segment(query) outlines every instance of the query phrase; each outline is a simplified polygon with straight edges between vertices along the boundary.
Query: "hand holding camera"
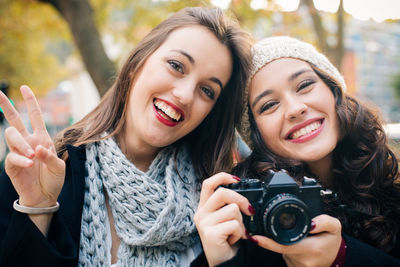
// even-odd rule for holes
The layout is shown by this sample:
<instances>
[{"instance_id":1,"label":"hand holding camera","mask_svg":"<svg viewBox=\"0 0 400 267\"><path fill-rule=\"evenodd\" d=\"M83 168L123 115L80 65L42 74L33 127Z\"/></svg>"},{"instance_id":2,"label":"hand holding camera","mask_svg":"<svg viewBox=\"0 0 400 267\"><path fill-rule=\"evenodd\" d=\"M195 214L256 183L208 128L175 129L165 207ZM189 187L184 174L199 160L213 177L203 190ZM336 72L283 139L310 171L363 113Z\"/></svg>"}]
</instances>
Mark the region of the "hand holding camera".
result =
<instances>
[{"instance_id":1,"label":"hand holding camera","mask_svg":"<svg viewBox=\"0 0 400 267\"><path fill-rule=\"evenodd\" d=\"M299 241L306 237L310 231L312 218L322 213L322 204L321 193L322 187L313 179L305 177L301 187L284 171L273 172L266 183L256 179L243 179L238 183L222 186L233 190L246 197L257 212L252 216L243 215L243 221L246 228L250 235L263 235L271 238L277 242L284 245L289 245Z\"/></svg>"}]
</instances>

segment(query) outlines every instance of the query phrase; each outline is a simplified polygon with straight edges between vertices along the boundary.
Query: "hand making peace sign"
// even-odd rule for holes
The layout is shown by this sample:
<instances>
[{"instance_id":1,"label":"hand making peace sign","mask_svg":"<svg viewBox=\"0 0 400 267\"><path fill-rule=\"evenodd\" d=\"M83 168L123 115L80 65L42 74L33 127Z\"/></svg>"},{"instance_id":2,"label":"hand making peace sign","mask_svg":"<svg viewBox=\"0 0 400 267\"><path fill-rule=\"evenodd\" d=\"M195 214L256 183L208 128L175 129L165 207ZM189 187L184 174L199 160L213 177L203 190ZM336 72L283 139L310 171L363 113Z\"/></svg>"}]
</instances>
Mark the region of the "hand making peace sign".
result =
<instances>
[{"instance_id":1,"label":"hand making peace sign","mask_svg":"<svg viewBox=\"0 0 400 267\"><path fill-rule=\"evenodd\" d=\"M6 129L5 134L7 144L10 150L5 162L5 169L15 189L19 196L19 204L24 206L33 207L47 207L54 206L60 193L64 182L65 172L65 162L59 158L57 156L53 142L47 131L44 123L39 105L33 93L29 87L24 85L20 89L28 110L33 132L29 133L25 126L19 114L4 94L0 92L0 105L10 126Z\"/></svg>"}]
</instances>

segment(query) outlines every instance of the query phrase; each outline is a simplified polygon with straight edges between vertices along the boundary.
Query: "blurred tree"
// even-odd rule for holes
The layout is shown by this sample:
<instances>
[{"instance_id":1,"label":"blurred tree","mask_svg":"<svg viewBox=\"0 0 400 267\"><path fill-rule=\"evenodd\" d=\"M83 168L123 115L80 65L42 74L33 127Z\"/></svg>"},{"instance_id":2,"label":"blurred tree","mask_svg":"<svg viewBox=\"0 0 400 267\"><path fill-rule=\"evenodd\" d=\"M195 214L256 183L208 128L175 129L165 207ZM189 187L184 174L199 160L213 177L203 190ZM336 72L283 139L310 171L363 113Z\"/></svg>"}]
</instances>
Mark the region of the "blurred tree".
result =
<instances>
[{"instance_id":1,"label":"blurred tree","mask_svg":"<svg viewBox=\"0 0 400 267\"><path fill-rule=\"evenodd\" d=\"M336 67L340 68L344 55L345 51L344 44L344 25L345 27L344 15L343 0L340 0L338 11L336 12L337 20L337 30L335 35L336 43L335 45L329 45L328 39L327 32L323 25L322 19L320 14L315 7L313 0L303 0L303 4L305 4L308 8L313 21L314 28L317 38L317 42L319 47L323 53L327 55L329 59L333 62Z\"/></svg>"},{"instance_id":2,"label":"blurred tree","mask_svg":"<svg viewBox=\"0 0 400 267\"><path fill-rule=\"evenodd\" d=\"M94 21L92 8L88 0L40 0L38 1L50 4L61 14L68 24L76 45L80 53L85 66L101 96L110 88L115 78L116 70L114 63L110 60L105 51L98 31Z\"/></svg>"},{"instance_id":3,"label":"blurred tree","mask_svg":"<svg viewBox=\"0 0 400 267\"><path fill-rule=\"evenodd\" d=\"M169 2L167 1L127 1L127 0L116 2L101 0L89 2L89 0L36 0L50 5L58 11L67 23L75 43L86 69L91 77L101 96L104 95L115 79L116 71L115 65L106 53L103 45L101 36L98 29L99 25L106 21L111 25L116 25L113 22L120 20L114 14L124 15L123 20L129 19L132 23L128 25L122 35L126 42L133 41L134 44L143 37L150 29L156 25L167 16L169 12L173 12L183 7L191 5L199 5L199 1L184 1L182 0ZM115 29L109 29L109 33L113 34L113 38L117 39L121 34L115 33ZM92 6L92 2L96 9L94 13ZM206 4L209 2L204 0L202 4Z\"/></svg>"},{"instance_id":4,"label":"blurred tree","mask_svg":"<svg viewBox=\"0 0 400 267\"><path fill-rule=\"evenodd\" d=\"M310 39L316 39L316 44L320 51L327 55L336 66L340 68L344 55L344 37L345 15L343 7L343 0L340 0L340 4L338 10L335 14L336 20L336 31L333 35L326 28L323 18L322 13L315 8L313 0L302 0L297 10L293 12L281 12L281 7L273 0L264 0L267 4L268 8L261 8L254 11L250 5L251 1L245 0L231 0L230 9L238 19L242 26L257 35L260 25L263 31L260 35L264 36L269 34L288 35L297 36L306 41L310 41ZM314 36L309 36L311 26L313 28ZM311 19L311 25L307 24L309 16ZM331 16L324 16L324 19L331 19ZM303 12L302 6L306 8L307 12ZM334 40L334 42L329 41Z\"/></svg>"},{"instance_id":5,"label":"blurred tree","mask_svg":"<svg viewBox=\"0 0 400 267\"><path fill-rule=\"evenodd\" d=\"M54 53L49 53L48 49L51 47L55 50L61 45L66 43L62 40L66 38L63 34L67 29L61 22L50 8L42 7L36 4L22 0L5 0L0 2L0 79L6 79L10 84L9 93L11 97L17 99L20 95L17 89L21 84L28 84L34 89L36 94L40 96L45 94L49 89L53 87L66 75L66 71L61 65L61 58Z\"/></svg>"}]
</instances>

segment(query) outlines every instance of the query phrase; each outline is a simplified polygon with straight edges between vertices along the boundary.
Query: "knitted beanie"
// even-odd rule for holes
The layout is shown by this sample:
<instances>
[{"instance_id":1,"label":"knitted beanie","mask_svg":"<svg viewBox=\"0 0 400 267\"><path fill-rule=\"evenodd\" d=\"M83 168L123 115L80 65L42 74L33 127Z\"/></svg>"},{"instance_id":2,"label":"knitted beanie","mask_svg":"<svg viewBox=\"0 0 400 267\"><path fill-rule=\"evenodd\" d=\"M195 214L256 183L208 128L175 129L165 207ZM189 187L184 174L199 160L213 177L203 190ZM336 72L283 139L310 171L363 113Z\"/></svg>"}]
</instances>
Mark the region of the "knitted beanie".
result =
<instances>
[{"instance_id":1,"label":"knitted beanie","mask_svg":"<svg viewBox=\"0 0 400 267\"><path fill-rule=\"evenodd\" d=\"M339 85L343 92L346 91L346 85L342 76L334 65L328 60L326 56L317 51L313 45L288 36L276 36L272 37L266 38L253 45L252 50L252 67L245 94L245 105L246 109L242 118L240 133L245 141L251 146L248 116L248 112L252 112L248 108L248 92L252 79L257 72L263 67L274 60L282 58L290 58L299 59L309 63L334 80Z\"/></svg>"},{"instance_id":2,"label":"knitted beanie","mask_svg":"<svg viewBox=\"0 0 400 267\"><path fill-rule=\"evenodd\" d=\"M282 58L293 58L302 60L310 63L337 82L344 92L347 89L343 78L335 66L328 60L326 56L318 52L315 47L310 44L288 36L277 36L263 39L255 44L252 49L252 68L250 76L250 81L258 70L259 70L264 66L274 60Z\"/></svg>"}]
</instances>

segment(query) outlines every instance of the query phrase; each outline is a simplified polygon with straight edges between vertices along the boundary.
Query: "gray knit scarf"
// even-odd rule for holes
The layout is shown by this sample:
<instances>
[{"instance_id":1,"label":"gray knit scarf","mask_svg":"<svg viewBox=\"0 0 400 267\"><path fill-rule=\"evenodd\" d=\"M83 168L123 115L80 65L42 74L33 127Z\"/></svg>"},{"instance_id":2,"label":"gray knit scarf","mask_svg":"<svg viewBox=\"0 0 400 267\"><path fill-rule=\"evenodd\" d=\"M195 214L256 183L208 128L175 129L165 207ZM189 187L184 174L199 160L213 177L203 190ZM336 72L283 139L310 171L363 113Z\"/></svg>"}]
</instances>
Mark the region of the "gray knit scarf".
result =
<instances>
[{"instance_id":1,"label":"gray knit scarf","mask_svg":"<svg viewBox=\"0 0 400 267\"><path fill-rule=\"evenodd\" d=\"M87 171L85 195L82 218L79 265L84 266L107 266L111 261L110 247L106 244L108 215L106 209L103 188L105 188L108 195L117 234L121 241L118 251L118 259L117 266L179 266L180 254L198 241L193 218L199 199L199 186L187 151L183 146L178 152L175 158L175 149L171 147L163 149L152 162L147 172L143 172L135 167L123 154L112 137L86 146L86 167Z\"/></svg>"}]
</instances>

